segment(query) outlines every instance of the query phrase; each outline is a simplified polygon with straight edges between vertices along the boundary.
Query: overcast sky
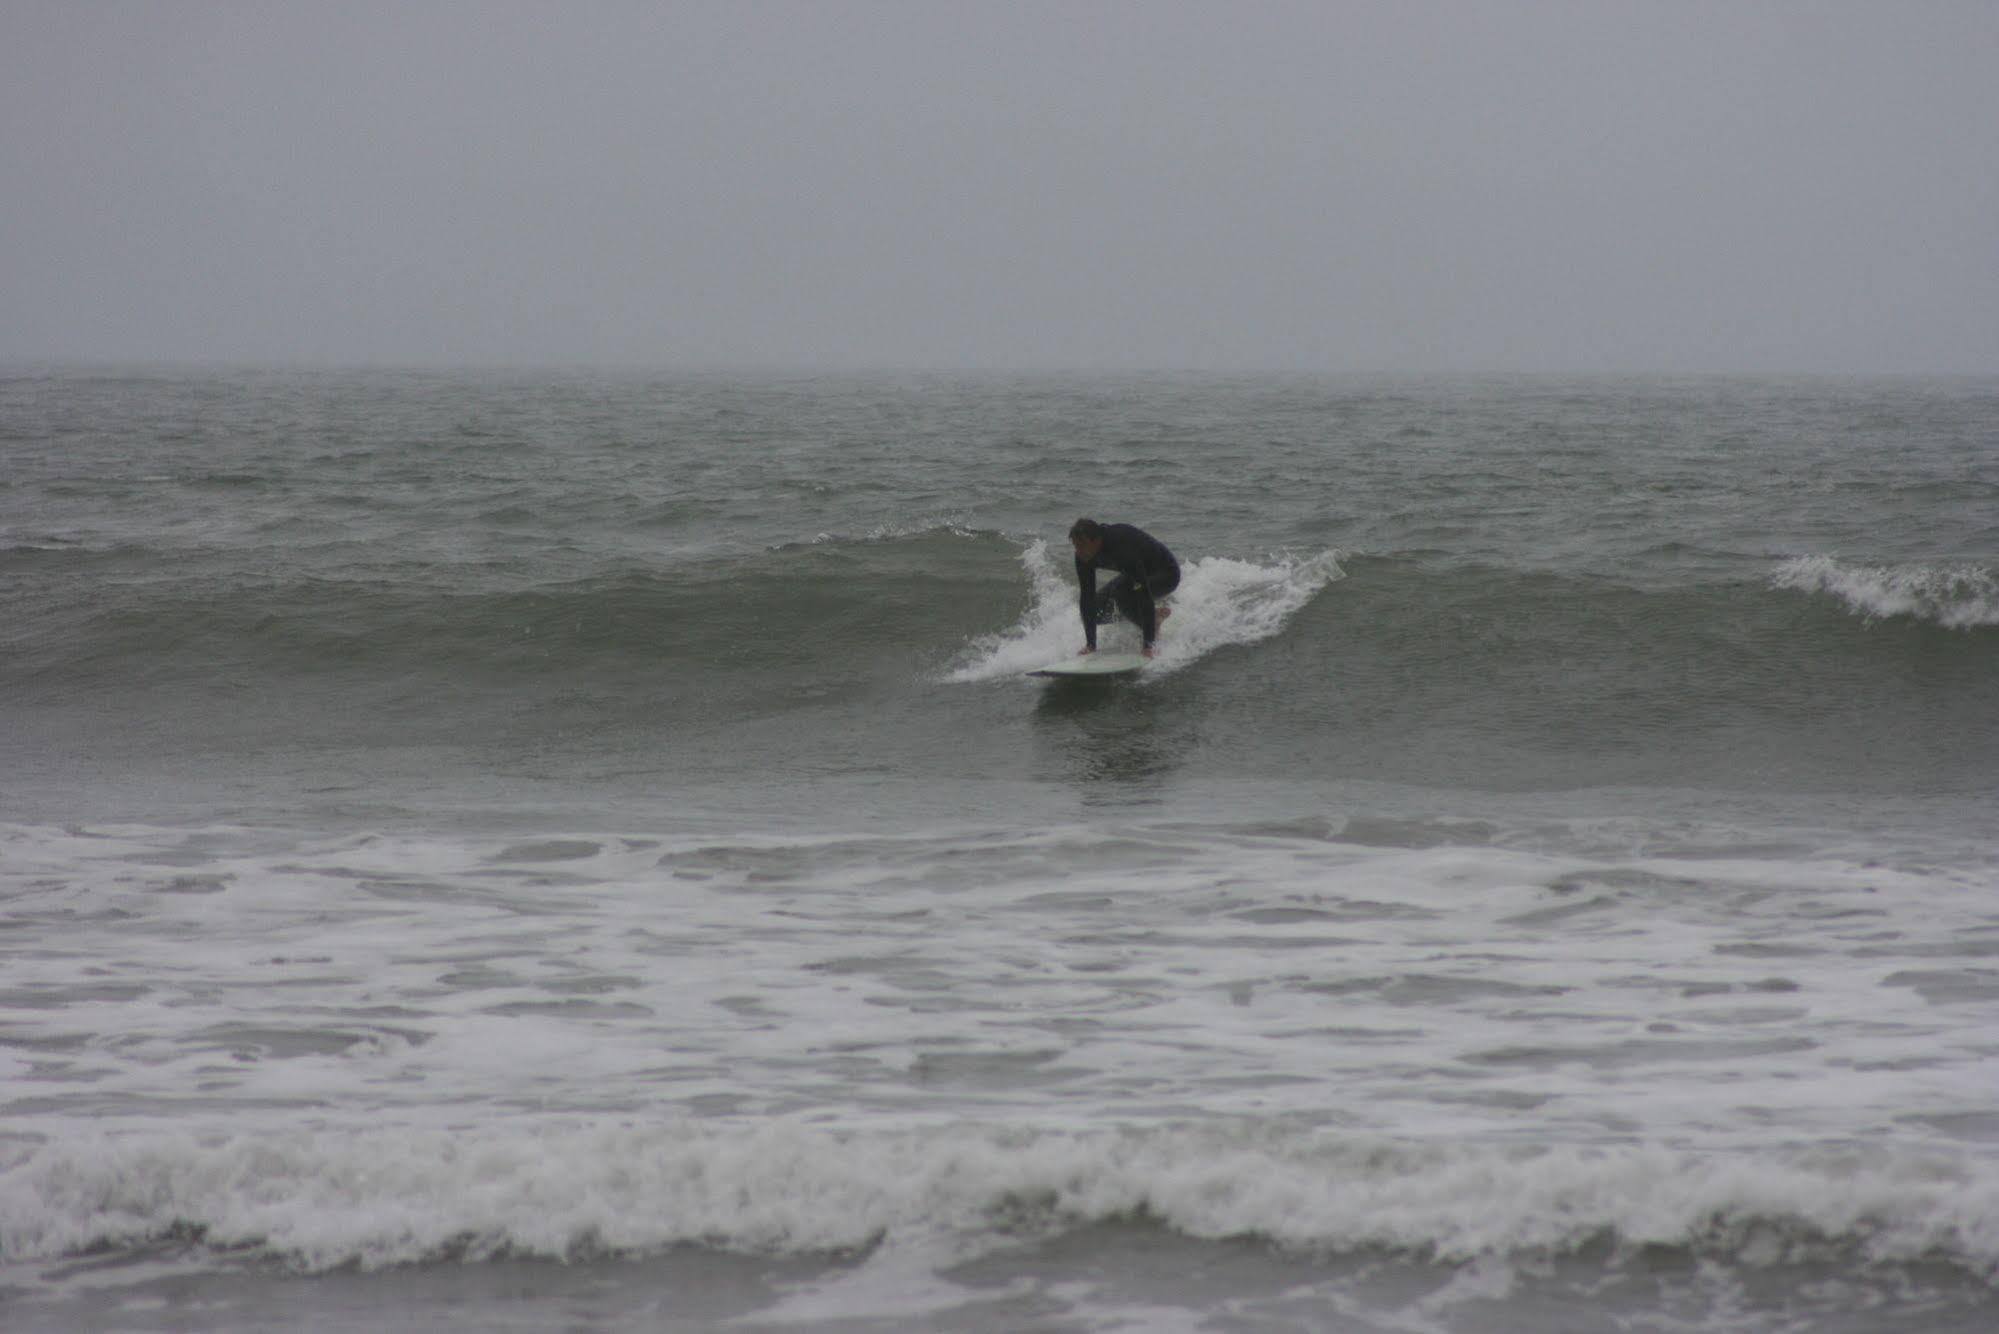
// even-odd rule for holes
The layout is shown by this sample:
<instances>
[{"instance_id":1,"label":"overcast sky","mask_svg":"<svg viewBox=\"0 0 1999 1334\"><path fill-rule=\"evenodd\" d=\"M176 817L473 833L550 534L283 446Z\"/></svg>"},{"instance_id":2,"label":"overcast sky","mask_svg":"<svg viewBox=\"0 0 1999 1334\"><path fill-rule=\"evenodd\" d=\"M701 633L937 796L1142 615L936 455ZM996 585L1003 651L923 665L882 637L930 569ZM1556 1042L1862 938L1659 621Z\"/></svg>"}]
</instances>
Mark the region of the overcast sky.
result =
<instances>
[{"instance_id":1,"label":"overcast sky","mask_svg":"<svg viewBox=\"0 0 1999 1334\"><path fill-rule=\"evenodd\" d=\"M601 3L0 0L0 359L383 363L1485 370L1999 371L1999 0L1260 2L1254 0Z\"/></svg>"}]
</instances>

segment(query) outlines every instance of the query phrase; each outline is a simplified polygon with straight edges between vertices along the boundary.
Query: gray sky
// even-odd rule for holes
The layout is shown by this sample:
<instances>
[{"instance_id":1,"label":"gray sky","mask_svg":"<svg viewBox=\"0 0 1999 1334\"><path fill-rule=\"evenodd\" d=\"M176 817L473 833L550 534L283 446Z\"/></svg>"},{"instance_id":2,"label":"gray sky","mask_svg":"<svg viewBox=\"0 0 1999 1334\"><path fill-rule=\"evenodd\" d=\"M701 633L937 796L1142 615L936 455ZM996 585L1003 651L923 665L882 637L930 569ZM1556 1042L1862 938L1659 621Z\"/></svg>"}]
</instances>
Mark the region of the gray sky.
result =
<instances>
[{"instance_id":1,"label":"gray sky","mask_svg":"<svg viewBox=\"0 0 1999 1334\"><path fill-rule=\"evenodd\" d=\"M1999 4L1993 0L1323 3L862 2L450 3L0 0L0 358L371 363L1556 370L1999 371Z\"/></svg>"}]
</instances>

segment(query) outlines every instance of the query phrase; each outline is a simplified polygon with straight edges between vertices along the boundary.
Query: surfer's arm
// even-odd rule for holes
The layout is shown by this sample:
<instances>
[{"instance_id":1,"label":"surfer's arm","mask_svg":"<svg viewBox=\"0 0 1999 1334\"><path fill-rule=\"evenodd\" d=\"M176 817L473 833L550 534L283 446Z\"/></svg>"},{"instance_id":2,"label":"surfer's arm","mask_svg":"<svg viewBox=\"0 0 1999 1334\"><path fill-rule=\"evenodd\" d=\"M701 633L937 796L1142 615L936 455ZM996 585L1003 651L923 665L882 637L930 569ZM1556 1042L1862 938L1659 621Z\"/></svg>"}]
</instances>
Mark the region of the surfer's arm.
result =
<instances>
[{"instance_id":1,"label":"surfer's arm","mask_svg":"<svg viewBox=\"0 0 1999 1334\"><path fill-rule=\"evenodd\" d=\"M1079 591L1079 607L1086 638L1085 653L1094 651L1096 647L1095 567L1078 557L1075 562Z\"/></svg>"}]
</instances>

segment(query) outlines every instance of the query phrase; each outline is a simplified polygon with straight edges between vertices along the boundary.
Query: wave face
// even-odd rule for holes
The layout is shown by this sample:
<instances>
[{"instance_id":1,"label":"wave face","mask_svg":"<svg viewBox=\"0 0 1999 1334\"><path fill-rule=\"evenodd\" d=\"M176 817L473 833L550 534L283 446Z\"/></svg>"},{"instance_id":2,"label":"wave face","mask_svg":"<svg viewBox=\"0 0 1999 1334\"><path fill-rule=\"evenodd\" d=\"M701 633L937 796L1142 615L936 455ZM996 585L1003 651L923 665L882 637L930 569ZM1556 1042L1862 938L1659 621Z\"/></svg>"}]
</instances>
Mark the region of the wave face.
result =
<instances>
[{"instance_id":1,"label":"wave face","mask_svg":"<svg viewBox=\"0 0 1999 1334\"><path fill-rule=\"evenodd\" d=\"M858 648L938 650L938 620L965 622L965 604L1001 605L1009 592L1001 577L1015 550L999 536L941 528L902 537L810 541L732 557L685 560L664 566L625 565L549 580L410 570L399 577L278 577L247 571L229 580L170 577L108 587L84 605L46 606L38 642L11 659L12 679L23 689L100 683L109 691L164 678L212 679L219 671L273 686L324 679L416 676L412 689L482 679L530 684L539 678L679 671L777 671L801 665L797 645L812 643L807 666Z\"/></svg>"}]
</instances>

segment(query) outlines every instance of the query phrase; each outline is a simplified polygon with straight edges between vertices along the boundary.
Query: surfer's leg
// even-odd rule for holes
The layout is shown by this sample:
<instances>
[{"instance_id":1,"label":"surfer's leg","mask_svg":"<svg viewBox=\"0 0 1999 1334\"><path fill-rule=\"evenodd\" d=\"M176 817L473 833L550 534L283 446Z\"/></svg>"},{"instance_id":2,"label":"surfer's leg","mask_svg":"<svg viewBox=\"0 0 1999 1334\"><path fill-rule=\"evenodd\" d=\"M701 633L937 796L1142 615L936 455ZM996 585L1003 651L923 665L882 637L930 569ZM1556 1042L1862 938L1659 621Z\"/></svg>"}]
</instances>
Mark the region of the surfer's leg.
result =
<instances>
[{"instance_id":1,"label":"surfer's leg","mask_svg":"<svg viewBox=\"0 0 1999 1334\"><path fill-rule=\"evenodd\" d=\"M1145 584L1127 582L1121 578L1115 582L1115 607L1122 618L1139 627L1143 627L1150 623L1156 628L1152 595Z\"/></svg>"},{"instance_id":2,"label":"surfer's leg","mask_svg":"<svg viewBox=\"0 0 1999 1334\"><path fill-rule=\"evenodd\" d=\"M1180 572L1176 566L1159 573L1148 576L1147 585L1156 605L1156 624L1161 626L1171 613L1171 608L1157 603L1158 599L1162 598L1176 589L1180 581Z\"/></svg>"}]
</instances>

